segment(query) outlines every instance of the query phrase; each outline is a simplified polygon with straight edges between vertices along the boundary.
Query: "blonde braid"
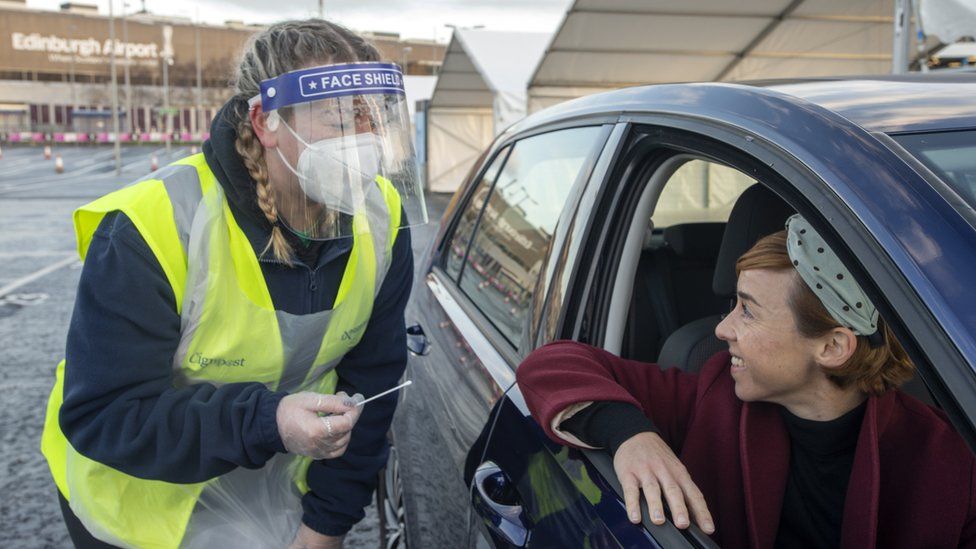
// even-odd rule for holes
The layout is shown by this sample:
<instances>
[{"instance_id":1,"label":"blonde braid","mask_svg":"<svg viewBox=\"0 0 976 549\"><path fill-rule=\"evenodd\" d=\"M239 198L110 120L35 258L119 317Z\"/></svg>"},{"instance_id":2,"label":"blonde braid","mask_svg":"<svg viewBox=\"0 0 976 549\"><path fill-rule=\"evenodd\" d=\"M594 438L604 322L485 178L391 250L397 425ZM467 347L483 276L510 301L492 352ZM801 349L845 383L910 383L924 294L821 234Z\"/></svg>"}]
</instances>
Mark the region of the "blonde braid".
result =
<instances>
[{"instance_id":1,"label":"blonde braid","mask_svg":"<svg viewBox=\"0 0 976 549\"><path fill-rule=\"evenodd\" d=\"M264 148L256 137L248 117L242 115L237 126L237 138L235 142L235 147L249 173L256 183L257 203L272 227L270 239L262 252L262 257L270 249L277 260L290 266L294 264L292 247L287 241L278 223L278 214L274 196L271 190L267 166L264 160Z\"/></svg>"}]
</instances>

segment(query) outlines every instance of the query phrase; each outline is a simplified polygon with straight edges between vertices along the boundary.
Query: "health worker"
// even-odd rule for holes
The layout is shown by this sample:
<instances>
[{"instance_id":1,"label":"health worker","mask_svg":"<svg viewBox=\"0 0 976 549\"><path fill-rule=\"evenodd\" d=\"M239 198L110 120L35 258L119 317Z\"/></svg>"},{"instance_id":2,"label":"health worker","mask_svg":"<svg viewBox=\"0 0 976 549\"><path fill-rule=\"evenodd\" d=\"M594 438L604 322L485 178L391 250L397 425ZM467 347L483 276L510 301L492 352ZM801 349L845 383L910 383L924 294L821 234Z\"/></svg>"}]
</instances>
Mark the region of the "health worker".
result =
<instances>
[{"instance_id":1,"label":"health worker","mask_svg":"<svg viewBox=\"0 0 976 549\"><path fill-rule=\"evenodd\" d=\"M49 400L42 445L54 479L70 536L78 547L341 547L345 533L363 517L388 453L387 433L397 401L393 394L359 408L357 402L397 385L406 365L404 314L414 270L408 226L428 221L418 180L400 67L382 62L375 46L338 25L320 20L280 22L253 36L242 51L233 96L216 115L203 150L76 210L74 217L79 253L84 262L66 347Z\"/></svg>"}]
</instances>

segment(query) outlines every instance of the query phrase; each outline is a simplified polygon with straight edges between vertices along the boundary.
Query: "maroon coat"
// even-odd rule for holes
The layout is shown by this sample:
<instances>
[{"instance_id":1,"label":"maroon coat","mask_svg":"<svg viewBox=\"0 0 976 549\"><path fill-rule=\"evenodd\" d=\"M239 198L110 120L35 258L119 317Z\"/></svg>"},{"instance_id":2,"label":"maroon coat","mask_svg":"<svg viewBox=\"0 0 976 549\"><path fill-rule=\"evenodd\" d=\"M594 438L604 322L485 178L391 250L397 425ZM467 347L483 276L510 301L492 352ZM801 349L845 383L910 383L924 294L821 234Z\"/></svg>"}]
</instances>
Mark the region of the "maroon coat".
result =
<instances>
[{"instance_id":1,"label":"maroon coat","mask_svg":"<svg viewBox=\"0 0 976 549\"><path fill-rule=\"evenodd\" d=\"M724 547L771 547L776 537L790 460L790 440L777 405L759 402L745 403L735 396L728 352L721 352L709 359L698 375L673 369L663 370L655 365L622 359L607 352L574 342L556 342L534 351L520 366L516 376L530 411L552 439L567 444L552 431L552 421L566 406L585 401L621 401L640 406L679 456L705 497L716 523L715 541ZM976 547L976 458L940 412L897 390L868 399L846 496L841 538L843 547Z\"/></svg>"}]
</instances>

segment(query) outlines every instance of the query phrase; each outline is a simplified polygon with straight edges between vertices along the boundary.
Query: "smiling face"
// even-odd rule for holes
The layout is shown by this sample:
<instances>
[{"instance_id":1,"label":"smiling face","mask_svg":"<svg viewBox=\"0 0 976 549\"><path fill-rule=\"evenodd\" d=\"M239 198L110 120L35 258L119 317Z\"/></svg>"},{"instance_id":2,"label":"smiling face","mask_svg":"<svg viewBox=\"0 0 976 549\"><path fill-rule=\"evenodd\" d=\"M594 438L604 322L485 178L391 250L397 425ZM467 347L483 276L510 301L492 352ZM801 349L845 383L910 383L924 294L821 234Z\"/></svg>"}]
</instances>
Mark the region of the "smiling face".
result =
<instances>
[{"instance_id":1,"label":"smiling face","mask_svg":"<svg viewBox=\"0 0 976 549\"><path fill-rule=\"evenodd\" d=\"M819 340L805 338L798 332L789 301L796 274L793 270L754 269L741 272L738 278L736 306L716 328L716 336L728 343L732 358L731 374L735 382L735 394L743 401L762 401L780 404L790 408L809 405L816 399L826 377L815 359Z\"/></svg>"}]
</instances>

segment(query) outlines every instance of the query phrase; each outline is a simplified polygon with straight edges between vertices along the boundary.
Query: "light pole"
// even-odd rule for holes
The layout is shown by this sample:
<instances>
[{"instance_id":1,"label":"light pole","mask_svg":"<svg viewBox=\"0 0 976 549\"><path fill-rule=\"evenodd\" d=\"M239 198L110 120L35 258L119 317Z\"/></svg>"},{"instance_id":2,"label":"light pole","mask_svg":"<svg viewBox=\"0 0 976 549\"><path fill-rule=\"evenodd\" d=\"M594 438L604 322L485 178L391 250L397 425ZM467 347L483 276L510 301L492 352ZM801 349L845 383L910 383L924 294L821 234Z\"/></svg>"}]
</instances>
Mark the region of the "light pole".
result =
<instances>
[{"instance_id":1,"label":"light pole","mask_svg":"<svg viewBox=\"0 0 976 549\"><path fill-rule=\"evenodd\" d=\"M404 75L408 74L408 62L409 64L408 54L411 53L413 48L410 46L406 46L402 48L402 68Z\"/></svg>"},{"instance_id":2,"label":"light pole","mask_svg":"<svg viewBox=\"0 0 976 549\"><path fill-rule=\"evenodd\" d=\"M172 122L169 103L169 92L168 67L173 64L171 45L171 41L173 29L168 24L163 27L164 46L162 56L164 103L163 113L165 118L164 133L165 149L168 155L171 149L171 144Z\"/></svg>"},{"instance_id":3,"label":"light pole","mask_svg":"<svg viewBox=\"0 0 976 549\"><path fill-rule=\"evenodd\" d=\"M168 155L171 148L170 139L171 141L172 121L170 112L169 99L168 67L173 63L172 57L164 57L162 61L163 71L163 81L164 95L163 99L164 131L165 149Z\"/></svg>"},{"instance_id":4,"label":"light pole","mask_svg":"<svg viewBox=\"0 0 976 549\"><path fill-rule=\"evenodd\" d=\"M71 92L71 101L73 110L77 110L78 104L77 100L75 70L75 52L71 51L70 70ZM68 26L73 39L75 37L77 26L73 23ZM74 124L72 121L72 130L74 130Z\"/></svg>"},{"instance_id":5,"label":"light pole","mask_svg":"<svg viewBox=\"0 0 976 549\"><path fill-rule=\"evenodd\" d=\"M202 78L201 55L200 42L199 15L195 24L195 46L196 84L195 97L196 101L195 110L196 132L202 136L203 132L201 110L202 112Z\"/></svg>"},{"instance_id":6,"label":"light pole","mask_svg":"<svg viewBox=\"0 0 976 549\"><path fill-rule=\"evenodd\" d=\"M128 1L123 1L122 20L123 44L125 53L124 68L125 103L126 107L126 132L131 135L133 131L133 122L131 98L132 93L131 89L130 72L130 61L128 44L127 21L127 10L129 6Z\"/></svg>"},{"instance_id":7,"label":"light pole","mask_svg":"<svg viewBox=\"0 0 976 549\"><path fill-rule=\"evenodd\" d=\"M895 0L894 5L893 54L892 59L892 74L902 74L907 72L908 66L909 42L909 33L911 12L909 0Z\"/></svg>"},{"instance_id":8,"label":"light pole","mask_svg":"<svg viewBox=\"0 0 976 549\"><path fill-rule=\"evenodd\" d=\"M121 175L121 157L119 133L120 132L118 110L119 106L118 95L118 88L116 64L116 44L114 22L114 0L109 0L110 29L109 30L110 38L111 90L112 114L112 131L113 131L115 167L116 175Z\"/></svg>"}]
</instances>

